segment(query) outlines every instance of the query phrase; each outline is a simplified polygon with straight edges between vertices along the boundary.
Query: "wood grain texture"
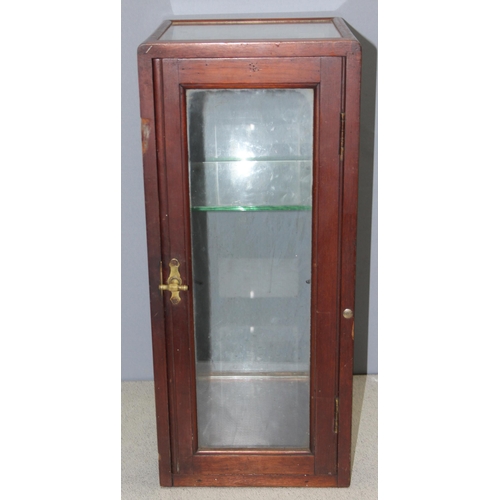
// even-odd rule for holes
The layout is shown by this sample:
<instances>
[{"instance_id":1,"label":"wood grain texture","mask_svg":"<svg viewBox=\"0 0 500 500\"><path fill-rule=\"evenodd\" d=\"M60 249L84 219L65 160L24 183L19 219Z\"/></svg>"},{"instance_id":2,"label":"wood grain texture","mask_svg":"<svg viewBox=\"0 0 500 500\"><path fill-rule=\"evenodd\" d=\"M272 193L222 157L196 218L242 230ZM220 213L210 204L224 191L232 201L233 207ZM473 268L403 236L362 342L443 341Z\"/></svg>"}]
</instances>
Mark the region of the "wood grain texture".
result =
<instances>
[{"instance_id":1,"label":"wood grain texture","mask_svg":"<svg viewBox=\"0 0 500 500\"><path fill-rule=\"evenodd\" d=\"M166 181L159 191L166 197L167 207L164 216L165 227L169 234L163 238L169 243L169 253L164 255L164 263L167 270L170 260L176 258L179 262L179 271L185 285L192 289L190 270L188 264L187 234L189 230L187 207L188 203L186 189L188 181L186 168L183 162L182 147L183 143L180 110L180 96L181 92L178 76L177 61L172 59L162 60L164 121L166 149ZM193 432L190 418L193 413L191 392L194 386L192 363L194 363L189 336L191 293L181 291L181 301L174 305L168 296L165 301L166 312L170 320L167 334L170 340L172 371L171 386L174 400L172 413L174 424L173 471L188 474L191 470Z\"/></svg>"},{"instance_id":2,"label":"wood grain texture","mask_svg":"<svg viewBox=\"0 0 500 500\"><path fill-rule=\"evenodd\" d=\"M349 90L345 94L345 147L343 173L341 276L340 311L348 308L355 312L355 305L356 239L358 189L359 135L361 59L361 48L359 44L355 50L345 58L345 87ZM350 485L351 465L352 399L354 340L353 332L354 326L354 318L348 319L341 317L340 325L339 388L339 431L338 454L339 458L338 471L339 486L346 486Z\"/></svg>"},{"instance_id":3,"label":"wood grain texture","mask_svg":"<svg viewBox=\"0 0 500 500\"><path fill-rule=\"evenodd\" d=\"M159 454L160 485L165 486L171 485L171 454L169 409L168 394L165 323L164 309L162 296L159 290L159 273L161 257L160 208L160 202L158 194L157 148L162 146L158 146L155 113L155 93L152 64L150 58L139 55L138 61L139 71L140 102L142 133L143 166L146 207L146 221L150 298L154 374L158 448Z\"/></svg>"},{"instance_id":4,"label":"wood grain texture","mask_svg":"<svg viewBox=\"0 0 500 500\"><path fill-rule=\"evenodd\" d=\"M140 49L153 58L220 58L244 58L267 57L285 58L298 57L342 57L352 50L353 40L339 39L323 41L315 40L291 41L268 41L220 42L216 41L192 43L184 42L170 42L154 41L148 42Z\"/></svg>"},{"instance_id":5,"label":"wood grain texture","mask_svg":"<svg viewBox=\"0 0 500 500\"><path fill-rule=\"evenodd\" d=\"M318 185L315 211L317 233L312 237L317 239L317 297L313 312L316 316L316 362L314 368L316 374L314 391L316 410L315 431L315 474L336 475L336 443L337 437L334 431L335 405L338 361L337 357L338 287L339 249L340 173L338 147L340 131L341 78L342 58L321 58L321 82L319 86L319 107L320 111L318 136L319 148L318 163L315 168L317 175L315 181Z\"/></svg>"},{"instance_id":6,"label":"wood grain texture","mask_svg":"<svg viewBox=\"0 0 500 500\"><path fill-rule=\"evenodd\" d=\"M338 486L337 481L335 476L302 475L278 475L267 474L263 475L173 475L173 486L206 487L309 487L333 487Z\"/></svg>"},{"instance_id":7,"label":"wood grain texture","mask_svg":"<svg viewBox=\"0 0 500 500\"><path fill-rule=\"evenodd\" d=\"M225 475L253 474L314 474L314 456L310 454L303 455L299 454L271 455L259 454L255 451L253 455L233 453L231 454L225 453L218 455L195 455L193 462L193 472L196 474L212 474L216 475L221 474Z\"/></svg>"},{"instance_id":8,"label":"wood grain texture","mask_svg":"<svg viewBox=\"0 0 500 500\"><path fill-rule=\"evenodd\" d=\"M179 59L179 79L182 84L210 84L224 82L224 85L235 84L252 85L256 83L280 83L287 84L291 82L302 83L317 83L320 79L320 67L318 58L303 58L299 59L285 58L277 60L273 58L233 59L229 58L225 59Z\"/></svg>"},{"instance_id":9,"label":"wood grain texture","mask_svg":"<svg viewBox=\"0 0 500 500\"><path fill-rule=\"evenodd\" d=\"M358 43L357 39L354 36L349 29L344 19L340 18L336 17L338 18L333 18L333 23L340 34L345 41L349 40L353 42L355 47Z\"/></svg>"}]
</instances>

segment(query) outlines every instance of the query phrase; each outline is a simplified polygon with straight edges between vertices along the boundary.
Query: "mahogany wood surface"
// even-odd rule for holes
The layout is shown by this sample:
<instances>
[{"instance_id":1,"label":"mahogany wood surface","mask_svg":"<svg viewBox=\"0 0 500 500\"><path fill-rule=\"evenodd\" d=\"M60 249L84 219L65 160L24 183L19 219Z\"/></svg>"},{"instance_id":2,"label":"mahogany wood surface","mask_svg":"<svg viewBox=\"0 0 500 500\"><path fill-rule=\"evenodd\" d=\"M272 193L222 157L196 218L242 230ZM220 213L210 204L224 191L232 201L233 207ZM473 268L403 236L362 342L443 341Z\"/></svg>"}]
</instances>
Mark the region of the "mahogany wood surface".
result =
<instances>
[{"instance_id":1,"label":"mahogany wood surface","mask_svg":"<svg viewBox=\"0 0 500 500\"><path fill-rule=\"evenodd\" d=\"M350 457L354 320L341 317L345 307L354 310L354 291L359 131L360 46L341 19L335 18L333 22L343 38L323 40L174 42L158 40L171 23L166 21L138 50L150 289L160 482L161 486L348 486L350 481ZM315 89L311 334L311 450L197 450L193 306L190 291L181 292L181 302L174 306L170 301L170 292L159 292L161 261L164 283L170 271L168 264L171 258L179 259L182 282L192 288L191 246L185 88L263 88L309 87ZM345 147L343 159L340 155L341 113L345 113ZM337 397L339 408L338 422L334 421Z\"/></svg>"},{"instance_id":2,"label":"mahogany wood surface","mask_svg":"<svg viewBox=\"0 0 500 500\"><path fill-rule=\"evenodd\" d=\"M349 57L345 58L345 85L348 90L344 93L346 122L345 127L345 149L342 172L343 177L342 202L342 231L340 307L340 312L347 308L355 311L354 299L355 295L356 237L358 190L359 132L360 85L361 71L361 51L357 50ZM339 366L339 409L338 478L339 486L348 486L350 482L351 458L352 398L352 383L354 348L354 318L346 319L341 316L340 327Z\"/></svg>"},{"instance_id":3,"label":"mahogany wood surface","mask_svg":"<svg viewBox=\"0 0 500 500\"><path fill-rule=\"evenodd\" d=\"M199 42L196 47L194 43L178 42L154 42L140 48L141 52L152 58L190 58L233 57L241 58L256 57L343 57L348 53L356 50L357 42L352 40L340 39L329 41L312 41L308 40L300 41L283 41L278 43L274 41L228 42Z\"/></svg>"},{"instance_id":4,"label":"mahogany wood surface","mask_svg":"<svg viewBox=\"0 0 500 500\"><path fill-rule=\"evenodd\" d=\"M164 92L163 104L164 110L166 157L166 184L160 187L160 196L166 195L168 205L165 217L168 222L169 235L165 234L165 241L169 241L170 252L164 256L165 265L168 270L168 262L175 257L180 263L179 271L184 283L192 288L188 255L189 216L188 205L188 173L183 162L182 147L183 143L182 136L180 109L180 91L177 67L177 61L173 59L166 59L162 61ZM190 341L191 305L190 295L182 291L180 304L173 305L168 296L165 301L167 314L170 319L170 330L166 333L171 339L172 376L169 381L173 396L171 412L175 435L175 450L173 454L173 470L180 473L190 473L192 453L191 402L191 390L195 382L193 377L194 365Z\"/></svg>"},{"instance_id":5,"label":"mahogany wood surface","mask_svg":"<svg viewBox=\"0 0 500 500\"><path fill-rule=\"evenodd\" d=\"M334 300L338 296L337 285L338 281L339 211L339 166L338 143L340 135L340 112L341 94L340 90L342 62L341 58L321 58L321 82L318 89L319 112L318 129L315 135L319 153L314 169L313 183L317 185L316 197L313 201L314 219L313 238L315 250L313 254L313 289L312 312L316 317L315 340L315 360L310 368L316 373L312 397L316 408L315 415L313 438L315 442L315 474L336 474L336 437L334 429L337 366L336 337L337 333L334 324L338 314L338 307Z\"/></svg>"},{"instance_id":6,"label":"mahogany wood surface","mask_svg":"<svg viewBox=\"0 0 500 500\"><path fill-rule=\"evenodd\" d=\"M272 474L238 475L176 475L173 475L173 486L185 486L220 487L224 486L233 487L246 487L250 486L259 487L331 487L340 486L337 482L336 476L306 475L276 475Z\"/></svg>"},{"instance_id":7,"label":"mahogany wood surface","mask_svg":"<svg viewBox=\"0 0 500 500\"><path fill-rule=\"evenodd\" d=\"M146 58L139 58L139 76L141 116L142 142L146 211L146 220L150 293L150 301L154 370L156 414L160 484L164 487L172 484L171 475L170 430L168 396L167 389L166 330L163 300L158 287L160 283L159 272L161 259L160 212L158 189L158 170L159 162L156 153L158 147L157 140L162 138L162 133L157 134L155 110L155 92L153 78L153 68L150 60ZM161 127L162 120L158 120ZM157 85L156 92L159 90Z\"/></svg>"},{"instance_id":8,"label":"mahogany wood surface","mask_svg":"<svg viewBox=\"0 0 500 500\"><path fill-rule=\"evenodd\" d=\"M180 59L178 63L179 75L181 83L200 84L220 84L223 79L225 85L236 83L248 85L259 83L289 84L290 82L309 83L319 82L320 72L320 67L318 58L282 58L278 59L270 58L208 59Z\"/></svg>"},{"instance_id":9,"label":"mahogany wood surface","mask_svg":"<svg viewBox=\"0 0 500 500\"><path fill-rule=\"evenodd\" d=\"M252 455L244 454L240 455L233 451L229 453L210 456L202 455L196 455L193 460L194 468L194 472L198 474L220 474L224 475L253 474L310 474L314 474L314 456L310 454L299 454L295 455L291 454L273 455L258 454Z\"/></svg>"}]
</instances>

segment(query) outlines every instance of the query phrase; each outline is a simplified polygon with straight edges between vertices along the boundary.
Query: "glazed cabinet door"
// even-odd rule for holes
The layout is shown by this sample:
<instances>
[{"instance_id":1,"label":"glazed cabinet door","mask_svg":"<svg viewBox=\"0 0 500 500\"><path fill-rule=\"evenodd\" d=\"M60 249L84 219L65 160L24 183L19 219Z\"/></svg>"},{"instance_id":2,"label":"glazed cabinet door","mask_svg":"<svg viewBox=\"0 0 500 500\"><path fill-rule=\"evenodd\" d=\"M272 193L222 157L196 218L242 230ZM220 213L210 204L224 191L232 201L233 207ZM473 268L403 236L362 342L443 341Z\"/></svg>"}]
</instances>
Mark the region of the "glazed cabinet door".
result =
<instances>
[{"instance_id":1,"label":"glazed cabinet door","mask_svg":"<svg viewBox=\"0 0 500 500\"><path fill-rule=\"evenodd\" d=\"M161 246L161 293L164 310L170 456L163 466L171 471L174 485L280 485L285 484L334 485L337 477L340 294L342 116L344 111L343 84L343 57L304 57L294 58L212 59L154 59L153 71Z\"/></svg>"}]
</instances>

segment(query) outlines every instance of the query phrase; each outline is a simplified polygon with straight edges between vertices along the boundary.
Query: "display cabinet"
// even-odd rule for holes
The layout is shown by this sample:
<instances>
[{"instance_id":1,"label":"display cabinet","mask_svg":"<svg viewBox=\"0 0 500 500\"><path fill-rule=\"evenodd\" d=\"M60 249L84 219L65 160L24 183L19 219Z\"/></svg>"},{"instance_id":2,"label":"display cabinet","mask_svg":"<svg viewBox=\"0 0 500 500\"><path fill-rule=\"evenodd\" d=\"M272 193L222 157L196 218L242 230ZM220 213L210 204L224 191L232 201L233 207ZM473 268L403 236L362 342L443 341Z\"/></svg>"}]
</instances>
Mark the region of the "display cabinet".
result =
<instances>
[{"instance_id":1,"label":"display cabinet","mask_svg":"<svg viewBox=\"0 0 500 500\"><path fill-rule=\"evenodd\" d=\"M160 482L164 486L349 486L350 479L351 415L354 324L354 290L360 75L360 46L342 19L288 19L180 21L166 22L138 48L150 291Z\"/></svg>"}]
</instances>

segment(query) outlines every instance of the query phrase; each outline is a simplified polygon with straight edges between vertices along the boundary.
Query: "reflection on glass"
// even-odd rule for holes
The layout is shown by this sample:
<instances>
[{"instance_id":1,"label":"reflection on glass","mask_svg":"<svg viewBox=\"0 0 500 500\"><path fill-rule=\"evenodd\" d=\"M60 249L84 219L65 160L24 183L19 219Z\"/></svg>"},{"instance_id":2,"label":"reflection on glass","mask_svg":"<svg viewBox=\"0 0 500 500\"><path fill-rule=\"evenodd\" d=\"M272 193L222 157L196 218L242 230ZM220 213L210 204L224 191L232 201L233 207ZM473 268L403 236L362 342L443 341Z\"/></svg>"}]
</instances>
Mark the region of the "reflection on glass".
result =
<instances>
[{"instance_id":1,"label":"reflection on glass","mask_svg":"<svg viewBox=\"0 0 500 500\"><path fill-rule=\"evenodd\" d=\"M254 89L250 90L187 90L188 115L194 310L195 318L198 440L200 448L309 448L310 305L313 89Z\"/></svg>"},{"instance_id":2,"label":"reflection on glass","mask_svg":"<svg viewBox=\"0 0 500 500\"><path fill-rule=\"evenodd\" d=\"M193 181L193 188L191 202L194 210L230 210L273 209L307 209L311 207L311 160L305 161L296 160L282 161L255 161L244 160L238 161L191 163L191 173ZM200 181L202 185L196 185L195 181Z\"/></svg>"},{"instance_id":3,"label":"reflection on glass","mask_svg":"<svg viewBox=\"0 0 500 500\"><path fill-rule=\"evenodd\" d=\"M238 23L230 23L206 25L173 23L165 33L161 37L162 40L223 40L234 39L238 40L275 39L293 38L298 39L328 39L340 37L340 34L331 21L324 22L306 22L284 23L254 23L250 24Z\"/></svg>"}]
</instances>

